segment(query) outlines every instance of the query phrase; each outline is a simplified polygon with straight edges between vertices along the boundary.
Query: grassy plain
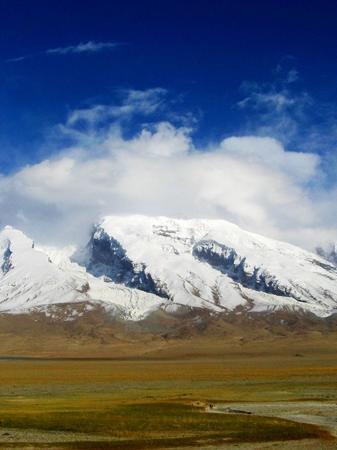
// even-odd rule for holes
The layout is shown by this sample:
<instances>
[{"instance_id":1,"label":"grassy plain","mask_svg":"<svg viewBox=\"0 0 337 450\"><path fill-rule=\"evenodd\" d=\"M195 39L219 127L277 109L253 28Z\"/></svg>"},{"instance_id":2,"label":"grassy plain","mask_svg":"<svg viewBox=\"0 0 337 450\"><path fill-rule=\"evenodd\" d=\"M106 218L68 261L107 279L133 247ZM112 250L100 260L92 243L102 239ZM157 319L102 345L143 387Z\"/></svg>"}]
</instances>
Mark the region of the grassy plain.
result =
<instances>
[{"instance_id":1,"label":"grassy plain","mask_svg":"<svg viewBox=\"0 0 337 450\"><path fill-rule=\"evenodd\" d=\"M337 317L322 320L304 314L294 315L286 312L250 316L235 314L214 317L201 311L179 317L158 313L141 323L120 322L99 311L93 311L74 320L63 320L64 308L60 308L58 317L41 315L0 315L0 355L11 355L0 359L0 449L30 450L35 449L175 449L200 448L204 450L261 449L316 450L337 448L334 430L337 425ZM260 413L244 414L222 413L222 408L232 405L238 409L247 403ZM282 415L269 415L281 405L277 401L293 406ZM21 355L41 359L15 359ZM212 413L207 410L208 404L216 405ZM300 420L294 423L294 412Z\"/></svg>"},{"instance_id":2,"label":"grassy plain","mask_svg":"<svg viewBox=\"0 0 337 450\"><path fill-rule=\"evenodd\" d=\"M322 428L278 418L239 414L210 414L205 411L205 405L212 403L298 401L318 400L323 402L337 400L337 360L330 351L325 354L290 355L232 354L225 356L176 359L86 360L1 360L0 365L0 448L33 449L37 448L74 449L94 449L225 448L231 445L245 445L250 442L254 449L262 442L317 442L317 448L335 448L330 446L335 444L330 434Z\"/></svg>"}]
</instances>

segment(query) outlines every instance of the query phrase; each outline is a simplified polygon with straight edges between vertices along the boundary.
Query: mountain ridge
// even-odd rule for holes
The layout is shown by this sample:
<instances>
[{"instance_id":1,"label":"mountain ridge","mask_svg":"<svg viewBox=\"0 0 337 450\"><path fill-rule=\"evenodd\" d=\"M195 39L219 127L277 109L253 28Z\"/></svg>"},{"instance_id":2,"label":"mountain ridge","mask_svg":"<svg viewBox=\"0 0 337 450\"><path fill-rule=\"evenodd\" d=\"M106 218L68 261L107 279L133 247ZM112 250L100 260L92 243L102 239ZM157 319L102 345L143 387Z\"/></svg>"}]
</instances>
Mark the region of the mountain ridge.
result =
<instances>
[{"instance_id":1,"label":"mountain ridge","mask_svg":"<svg viewBox=\"0 0 337 450\"><path fill-rule=\"evenodd\" d=\"M291 311L306 311L321 317L328 317L337 311L337 267L321 257L291 245L242 230L237 225L221 220L193 219L180 219L134 215L130 216L107 216L94 226L88 243L81 248L68 247L64 250L36 245L20 231L6 226L0 233L0 312L20 313L41 310L47 311L53 305L86 302L89 309L98 304L108 312L124 320L142 320L156 310L163 310L173 314L183 308L206 310L216 314L233 311L238 313L251 312L269 312L284 309Z\"/></svg>"}]
</instances>

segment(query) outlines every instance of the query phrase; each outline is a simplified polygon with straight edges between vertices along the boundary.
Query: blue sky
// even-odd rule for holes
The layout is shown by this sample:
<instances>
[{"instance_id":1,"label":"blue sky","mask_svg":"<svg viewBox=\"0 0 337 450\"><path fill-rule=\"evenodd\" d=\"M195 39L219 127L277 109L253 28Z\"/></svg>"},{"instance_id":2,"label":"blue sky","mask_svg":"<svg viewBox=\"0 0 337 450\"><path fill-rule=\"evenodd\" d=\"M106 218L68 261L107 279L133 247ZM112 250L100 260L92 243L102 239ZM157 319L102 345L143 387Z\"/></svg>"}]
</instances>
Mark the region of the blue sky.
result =
<instances>
[{"instance_id":1,"label":"blue sky","mask_svg":"<svg viewBox=\"0 0 337 450\"><path fill-rule=\"evenodd\" d=\"M330 1L243 1L87 1L0 1L0 181L4 182L3 192L16 199L18 207L8 206L8 220L34 233L38 221L44 225L52 217L64 218L69 208L77 208L82 218L84 204L59 207L71 189L54 199L55 185L47 199L27 194L41 190L43 183L30 191L31 181L27 181L27 171L31 170L36 180L37 172L52 158L56 168L66 158L82 164L83 157L74 156L74 148L86 151L86 160L97 163L112 142L116 159L117 145L127 155L137 138L140 149L146 140L150 148L154 143L166 154L177 153L170 150L173 144L192 153L214 154L220 150L243 160L252 158L251 173L257 197L251 202L246 198L236 198L235 205L219 203L201 191L198 205L190 209L183 204L178 208L160 209L168 194L155 200L149 197L143 207L140 200L125 193L116 202L118 211L131 212L124 207L127 198L133 206L132 212L182 214L227 218L254 230L307 246L313 235L323 229L320 240L324 241L337 234L335 227L336 217L331 211L336 187L337 41L337 3ZM294 167L289 169L293 178L285 182L286 190L275 191L274 200L261 197L265 187L258 186L258 164L277 170L280 177L286 177L289 158ZM275 217L275 210L288 209L289 203L281 201L286 195L292 206L311 203L296 224L284 215ZM116 212L104 198L102 208L93 210L91 215ZM184 170L192 174L193 156ZM26 197L18 199L19 185L23 187ZM298 237L305 228L308 236L302 241ZM255 203L255 212L247 213L250 203ZM275 139L246 141L245 137ZM113 169L125 174L115 160ZM241 137L239 148L232 138ZM322 215L321 223L316 221L317 213ZM265 204L275 205L267 211ZM299 168L297 158L304 162Z\"/></svg>"},{"instance_id":2,"label":"blue sky","mask_svg":"<svg viewBox=\"0 0 337 450\"><path fill-rule=\"evenodd\" d=\"M259 126L259 110L252 108L238 108L237 103L250 93L243 89L244 83L251 82L261 85L279 80L291 70L298 71L297 81L290 88L290 95L306 92L324 109L336 104L337 97L336 74L337 5L330 1L307 1L304 9L303 1L145 1L35 1L29 2L13 0L0 2L0 39L1 109L0 135L1 151L0 160L2 169L39 159L38 148L47 128L64 119L69 110L93 103L112 103L121 88L143 89L162 87L169 90L171 97L177 99L173 110L192 114L199 120L195 138L202 140L214 139L235 133L245 133L247 129ZM115 47L90 52L48 53L49 49L66 48L91 41L98 43L117 43ZM304 127L321 126L331 117L312 118L309 106ZM24 60L10 60L27 55ZM296 147L300 145L296 136Z\"/></svg>"}]
</instances>

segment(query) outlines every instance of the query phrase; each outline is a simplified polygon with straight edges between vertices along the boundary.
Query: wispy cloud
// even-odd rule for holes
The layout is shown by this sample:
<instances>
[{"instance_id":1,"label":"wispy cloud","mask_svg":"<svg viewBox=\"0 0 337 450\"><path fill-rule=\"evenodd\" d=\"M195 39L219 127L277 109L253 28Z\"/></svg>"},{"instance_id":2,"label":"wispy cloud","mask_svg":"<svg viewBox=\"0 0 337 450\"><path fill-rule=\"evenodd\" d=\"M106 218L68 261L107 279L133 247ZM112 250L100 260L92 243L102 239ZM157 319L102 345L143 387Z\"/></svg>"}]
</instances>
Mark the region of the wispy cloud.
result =
<instances>
[{"instance_id":1,"label":"wispy cloud","mask_svg":"<svg viewBox=\"0 0 337 450\"><path fill-rule=\"evenodd\" d=\"M96 53L108 50L111 50L120 45L120 44L113 42L102 42L88 41L88 42L70 46L63 47L59 47L46 50L45 53L51 55L65 55L69 54L88 53Z\"/></svg>"},{"instance_id":2,"label":"wispy cloud","mask_svg":"<svg viewBox=\"0 0 337 450\"><path fill-rule=\"evenodd\" d=\"M146 116L158 111L164 104L168 93L166 89L160 88L153 88L145 90L137 90L133 89L119 91L122 98L122 103L118 105L101 105L103 104L92 105L87 108L73 110L68 116L67 125L72 127L81 124L85 124L90 127L94 126L98 126L108 121L114 120L120 122L130 118L136 114L140 114Z\"/></svg>"},{"instance_id":3,"label":"wispy cloud","mask_svg":"<svg viewBox=\"0 0 337 450\"><path fill-rule=\"evenodd\" d=\"M244 82L241 88L241 90L245 96L237 103L237 107L246 114L247 120L246 131L262 136L272 136L280 140L286 144L292 144L297 141L303 143L302 135L302 131L310 126L312 110L316 108L314 99L305 91L300 89L297 84L299 77L298 71L294 69L284 71L279 65L274 72L274 78L272 81L263 83L249 82Z\"/></svg>"},{"instance_id":4,"label":"wispy cloud","mask_svg":"<svg viewBox=\"0 0 337 450\"><path fill-rule=\"evenodd\" d=\"M34 55L24 55L26 56L22 56L14 58L7 59L6 62L19 62L24 60L33 56Z\"/></svg>"},{"instance_id":5,"label":"wispy cloud","mask_svg":"<svg viewBox=\"0 0 337 450\"><path fill-rule=\"evenodd\" d=\"M272 73L273 77L271 81L262 83L246 82L240 87L243 97L236 105L243 116L241 133L275 138L281 141L286 147L295 149L299 148L303 151L316 153L324 155L322 164L327 175L326 184L335 184L337 161L336 153L337 149L337 128L336 124L337 110L336 104L332 101L323 100L312 96L304 89L299 72L295 69L278 65Z\"/></svg>"},{"instance_id":6,"label":"wispy cloud","mask_svg":"<svg viewBox=\"0 0 337 450\"><path fill-rule=\"evenodd\" d=\"M78 44L74 45L52 48L45 50L41 52L29 54L13 58L8 59L7 62L18 62L40 55L59 55L82 54L88 54L99 53L105 51L110 51L121 45L120 43L107 41L105 42L87 41L89 42L82 42Z\"/></svg>"}]
</instances>

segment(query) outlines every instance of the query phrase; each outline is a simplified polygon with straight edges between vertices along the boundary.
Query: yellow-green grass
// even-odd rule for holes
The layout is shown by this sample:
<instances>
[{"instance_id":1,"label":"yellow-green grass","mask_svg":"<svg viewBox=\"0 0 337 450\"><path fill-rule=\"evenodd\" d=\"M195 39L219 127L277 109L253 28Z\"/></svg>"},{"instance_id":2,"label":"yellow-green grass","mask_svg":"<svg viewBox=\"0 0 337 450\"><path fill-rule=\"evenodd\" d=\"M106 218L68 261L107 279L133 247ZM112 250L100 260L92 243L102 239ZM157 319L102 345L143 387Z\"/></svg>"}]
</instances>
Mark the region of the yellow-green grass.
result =
<instances>
[{"instance_id":1,"label":"yellow-green grass","mask_svg":"<svg viewBox=\"0 0 337 450\"><path fill-rule=\"evenodd\" d=\"M65 403L62 409L46 413L43 409L39 408L31 412L26 410L6 415L0 419L1 425L6 427L31 428L50 431L55 430L75 432L109 434L115 441L108 444L110 448L119 448L123 443L123 448L138 446L148 448L174 444L184 445L212 443L214 444L226 441L235 442L257 442L273 440L286 440L324 437L326 434L309 425L296 424L292 422L279 419L238 415L207 414L195 407L187 405L174 403L152 403L125 405L116 405L110 408L88 409L76 412L68 410Z\"/></svg>"},{"instance_id":2,"label":"yellow-green grass","mask_svg":"<svg viewBox=\"0 0 337 450\"><path fill-rule=\"evenodd\" d=\"M235 358L151 361L134 360L130 361L69 360L49 361L0 361L0 427L47 431L76 432L109 437L110 442L90 441L86 443L53 443L52 448L76 449L121 448L138 449L214 445L227 442L253 442L310 438L329 439L328 433L316 427L280 419L245 415L207 414L203 407L194 406L195 402L268 401L284 401L318 399L337 400L337 366L331 359L326 363L320 359L280 358L267 359L257 357L239 356ZM11 448L9 443L3 443L1 448Z\"/></svg>"}]
</instances>

